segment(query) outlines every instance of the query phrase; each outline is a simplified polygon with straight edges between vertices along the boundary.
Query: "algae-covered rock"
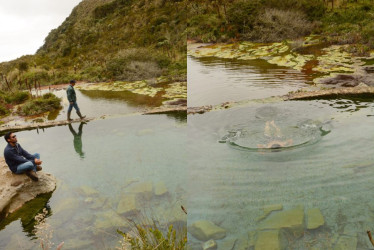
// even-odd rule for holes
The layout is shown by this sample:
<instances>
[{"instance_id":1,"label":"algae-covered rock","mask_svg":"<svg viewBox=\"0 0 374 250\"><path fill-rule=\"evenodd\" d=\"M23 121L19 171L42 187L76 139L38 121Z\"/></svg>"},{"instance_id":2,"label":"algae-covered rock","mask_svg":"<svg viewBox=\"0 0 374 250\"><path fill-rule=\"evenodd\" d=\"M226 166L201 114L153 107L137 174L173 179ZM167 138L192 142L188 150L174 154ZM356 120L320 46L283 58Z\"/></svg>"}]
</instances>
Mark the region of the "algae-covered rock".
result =
<instances>
[{"instance_id":1,"label":"algae-covered rock","mask_svg":"<svg viewBox=\"0 0 374 250\"><path fill-rule=\"evenodd\" d=\"M282 249L281 247L280 234L279 230L271 230L269 231L261 231L258 233L258 237L255 246L255 250L278 250Z\"/></svg>"},{"instance_id":2,"label":"algae-covered rock","mask_svg":"<svg viewBox=\"0 0 374 250\"><path fill-rule=\"evenodd\" d=\"M217 249L217 244L214 240L211 240L204 242L202 245L203 250L212 250Z\"/></svg>"},{"instance_id":3,"label":"algae-covered rock","mask_svg":"<svg viewBox=\"0 0 374 250\"><path fill-rule=\"evenodd\" d=\"M117 211L120 214L133 214L138 212L139 210L137 206L136 197L134 194L124 194L120 200L118 204Z\"/></svg>"},{"instance_id":4,"label":"algae-covered rock","mask_svg":"<svg viewBox=\"0 0 374 250\"><path fill-rule=\"evenodd\" d=\"M166 186L164 182L158 182L157 184L156 182L154 189L154 193L156 196L160 196L164 195L168 193L168 188L167 190Z\"/></svg>"},{"instance_id":5,"label":"algae-covered rock","mask_svg":"<svg viewBox=\"0 0 374 250\"><path fill-rule=\"evenodd\" d=\"M347 236L340 236L333 249L334 250L356 250L357 248L357 237Z\"/></svg>"},{"instance_id":6,"label":"algae-covered rock","mask_svg":"<svg viewBox=\"0 0 374 250\"><path fill-rule=\"evenodd\" d=\"M152 86L146 81L136 81L134 82L124 82L104 83L100 83L81 86L80 85L79 89L88 91L92 90L109 91L128 91L137 94L146 95L152 97L154 97L158 92L162 90L162 88L157 88Z\"/></svg>"},{"instance_id":7,"label":"algae-covered rock","mask_svg":"<svg viewBox=\"0 0 374 250\"><path fill-rule=\"evenodd\" d=\"M315 229L325 224L324 218L319 208L311 208L313 209L308 209L307 214L307 229Z\"/></svg>"},{"instance_id":8,"label":"algae-covered rock","mask_svg":"<svg viewBox=\"0 0 374 250\"><path fill-rule=\"evenodd\" d=\"M287 229L291 231L295 234L301 236L302 233L304 229L304 208L303 206L299 206L292 209L271 214L268 218L261 223L259 227L260 230L273 229Z\"/></svg>"},{"instance_id":9,"label":"algae-covered rock","mask_svg":"<svg viewBox=\"0 0 374 250\"><path fill-rule=\"evenodd\" d=\"M203 220L199 221L197 221L193 223L189 229L189 233L199 240L206 241L210 239L221 239L225 237L226 235L226 230L220 227L209 221Z\"/></svg>"}]
</instances>

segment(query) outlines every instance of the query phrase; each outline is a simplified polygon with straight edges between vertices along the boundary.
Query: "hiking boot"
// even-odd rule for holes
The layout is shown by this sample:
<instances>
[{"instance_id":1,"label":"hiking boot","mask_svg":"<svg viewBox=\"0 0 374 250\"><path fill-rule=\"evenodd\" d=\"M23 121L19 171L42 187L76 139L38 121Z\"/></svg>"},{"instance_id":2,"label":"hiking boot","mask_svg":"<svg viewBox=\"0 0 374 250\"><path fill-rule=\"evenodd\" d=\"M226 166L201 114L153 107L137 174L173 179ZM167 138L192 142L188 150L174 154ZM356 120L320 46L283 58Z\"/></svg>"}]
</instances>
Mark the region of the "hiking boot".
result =
<instances>
[{"instance_id":1,"label":"hiking boot","mask_svg":"<svg viewBox=\"0 0 374 250\"><path fill-rule=\"evenodd\" d=\"M35 174L32 170L27 172L26 173L26 174L31 180L36 182L36 181L40 180L39 179L36 174L36 172Z\"/></svg>"},{"instance_id":2,"label":"hiking boot","mask_svg":"<svg viewBox=\"0 0 374 250\"><path fill-rule=\"evenodd\" d=\"M83 119L87 116L83 116L80 112L80 111L75 112L77 113L77 115L81 118L79 119Z\"/></svg>"},{"instance_id":3,"label":"hiking boot","mask_svg":"<svg viewBox=\"0 0 374 250\"><path fill-rule=\"evenodd\" d=\"M67 115L67 119L68 121L72 121L71 116L71 112L68 112Z\"/></svg>"},{"instance_id":4,"label":"hiking boot","mask_svg":"<svg viewBox=\"0 0 374 250\"><path fill-rule=\"evenodd\" d=\"M42 169L43 168L39 165L36 166L36 171L41 171Z\"/></svg>"}]
</instances>

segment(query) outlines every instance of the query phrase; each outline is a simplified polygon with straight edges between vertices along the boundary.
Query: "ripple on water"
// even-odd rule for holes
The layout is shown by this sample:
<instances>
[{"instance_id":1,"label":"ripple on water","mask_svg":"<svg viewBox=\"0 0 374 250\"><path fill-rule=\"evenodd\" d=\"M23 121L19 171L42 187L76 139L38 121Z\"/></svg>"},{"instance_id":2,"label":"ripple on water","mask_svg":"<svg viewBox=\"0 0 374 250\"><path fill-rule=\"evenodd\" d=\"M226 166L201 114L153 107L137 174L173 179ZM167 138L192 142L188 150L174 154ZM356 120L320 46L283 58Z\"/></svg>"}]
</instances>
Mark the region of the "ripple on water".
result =
<instances>
[{"instance_id":1,"label":"ripple on water","mask_svg":"<svg viewBox=\"0 0 374 250\"><path fill-rule=\"evenodd\" d=\"M274 120L269 120L255 126L252 122L250 125L243 124L235 126L224 135L219 142L223 143L227 143L234 148L238 149L251 151L276 152L283 150L297 148L317 143L321 138L323 136L330 133L331 129L328 123L323 123L318 121L308 120L301 121L297 124L287 124L283 122L278 125ZM270 115L272 110L268 110ZM262 117L267 117L266 115Z\"/></svg>"}]
</instances>

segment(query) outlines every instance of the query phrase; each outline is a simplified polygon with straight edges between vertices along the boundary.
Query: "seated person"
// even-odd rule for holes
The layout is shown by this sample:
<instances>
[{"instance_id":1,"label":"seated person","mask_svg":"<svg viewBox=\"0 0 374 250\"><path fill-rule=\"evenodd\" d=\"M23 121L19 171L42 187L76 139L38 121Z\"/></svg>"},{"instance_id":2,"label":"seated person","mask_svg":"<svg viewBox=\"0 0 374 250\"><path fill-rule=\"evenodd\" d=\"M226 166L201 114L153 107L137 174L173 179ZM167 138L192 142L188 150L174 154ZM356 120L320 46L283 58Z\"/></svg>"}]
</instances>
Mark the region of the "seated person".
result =
<instances>
[{"instance_id":1,"label":"seated person","mask_svg":"<svg viewBox=\"0 0 374 250\"><path fill-rule=\"evenodd\" d=\"M4 157L7 164L12 172L16 174L21 174L25 173L31 180L35 181L39 180L35 172L42 170L40 156L37 152L33 155L30 154L20 146L17 142L17 138L15 134L11 132L7 132L4 137L8 144L4 150Z\"/></svg>"}]
</instances>

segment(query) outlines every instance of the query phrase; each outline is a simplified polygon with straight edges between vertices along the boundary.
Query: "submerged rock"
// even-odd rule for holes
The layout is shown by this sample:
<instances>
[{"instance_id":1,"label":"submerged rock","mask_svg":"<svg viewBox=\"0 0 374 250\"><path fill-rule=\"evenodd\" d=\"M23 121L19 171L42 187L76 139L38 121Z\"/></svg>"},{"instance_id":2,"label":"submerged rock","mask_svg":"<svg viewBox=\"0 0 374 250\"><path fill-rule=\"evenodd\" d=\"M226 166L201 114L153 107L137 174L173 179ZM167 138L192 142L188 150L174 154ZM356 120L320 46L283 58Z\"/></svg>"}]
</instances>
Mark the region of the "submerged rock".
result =
<instances>
[{"instance_id":1,"label":"submerged rock","mask_svg":"<svg viewBox=\"0 0 374 250\"><path fill-rule=\"evenodd\" d=\"M314 229L319 228L319 227L324 225L325 223L324 218L319 208L311 208L313 209L308 209L307 214L307 229Z\"/></svg>"},{"instance_id":2,"label":"submerged rock","mask_svg":"<svg viewBox=\"0 0 374 250\"><path fill-rule=\"evenodd\" d=\"M0 212L5 218L8 214L12 213L23 206L26 202L33 199L40 194L49 193L55 190L56 186L56 178L50 174L41 171L37 173L39 180L38 182L34 182L28 177L24 174L20 175L13 174L9 169L5 162L5 159L1 157L0 162Z\"/></svg>"},{"instance_id":3,"label":"submerged rock","mask_svg":"<svg viewBox=\"0 0 374 250\"><path fill-rule=\"evenodd\" d=\"M203 241L206 241L210 239L221 239L225 237L226 235L226 230L220 227L209 221L203 220L199 221L197 221L192 224L188 231L196 238Z\"/></svg>"},{"instance_id":4,"label":"submerged rock","mask_svg":"<svg viewBox=\"0 0 374 250\"><path fill-rule=\"evenodd\" d=\"M264 221L260 224L259 228L260 230L275 229L287 229L294 233L297 236L301 236L302 233L304 229L304 207L302 206L298 206L298 207L288 210L272 214Z\"/></svg>"},{"instance_id":5,"label":"submerged rock","mask_svg":"<svg viewBox=\"0 0 374 250\"><path fill-rule=\"evenodd\" d=\"M261 250L265 249L270 250L278 250L282 249L281 246L280 235L280 231L278 230L271 230L269 231L262 231L258 233L258 238L255 245L255 250Z\"/></svg>"},{"instance_id":6,"label":"submerged rock","mask_svg":"<svg viewBox=\"0 0 374 250\"><path fill-rule=\"evenodd\" d=\"M128 192L131 193L135 194L138 199L143 199L148 200L152 198L153 194L153 183L151 182L142 182L144 183L139 183L132 186L131 187Z\"/></svg>"},{"instance_id":7,"label":"submerged rock","mask_svg":"<svg viewBox=\"0 0 374 250\"><path fill-rule=\"evenodd\" d=\"M260 221L266 218L270 213L274 211L278 211L283 209L283 205L281 204L272 204L274 205L269 205L264 207L263 210L264 214L256 220L259 221Z\"/></svg>"},{"instance_id":8,"label":"submerged rock","mask_svg":"<svg viewBox=\"0 0 374 250\"><path fill-rule=\"evenodd\" d=\"M156 196L160 196L164 195L168 193L168 191L164 182L159 182L155 184L154 192Z\"/></svg>"},{"instance_id":9,"label":"submerged rock","mask_svg":"<svg viewBox=\"0 0 374 250\"><path fill-rule=\"evenodd\" d=\"M138 212L139 211L137 206L136 197L134 194L126 194L122 196L121 200L120 200L117 208L117 212L120 214L133 214Z\"/></svg>"}]
</instances>

